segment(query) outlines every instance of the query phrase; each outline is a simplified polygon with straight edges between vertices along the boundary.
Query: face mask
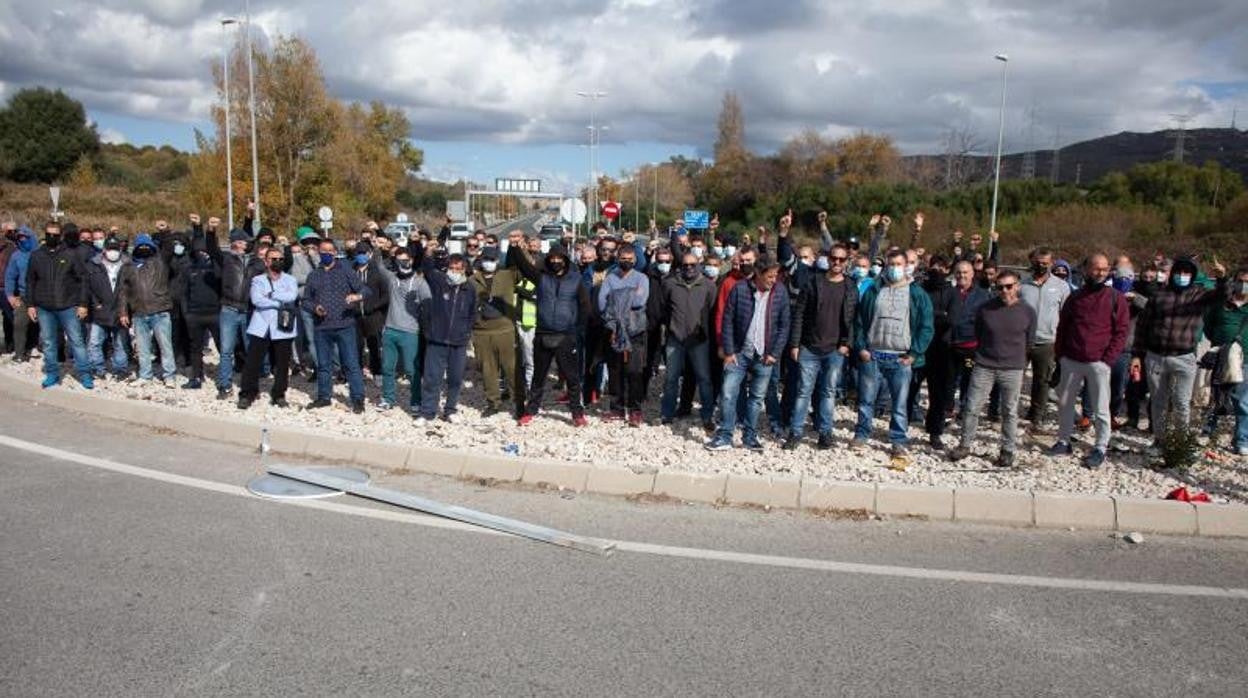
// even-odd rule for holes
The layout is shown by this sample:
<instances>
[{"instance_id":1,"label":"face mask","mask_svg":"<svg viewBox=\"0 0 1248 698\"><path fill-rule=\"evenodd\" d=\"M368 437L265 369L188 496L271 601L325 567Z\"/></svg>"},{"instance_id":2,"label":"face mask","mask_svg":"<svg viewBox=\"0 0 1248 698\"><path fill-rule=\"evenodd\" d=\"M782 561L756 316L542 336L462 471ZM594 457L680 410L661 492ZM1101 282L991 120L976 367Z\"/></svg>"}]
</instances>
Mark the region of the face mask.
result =
<instances>
[{"instance_id":1,"label":"face mask","mask_svg":"<svg viewBox=\"0 0 1248 698\"><path fill-rule=\"evenodd\" d=\"M692 253L696 258L701 259L705 256L705 248L700 246L696 246L691 248Z\"/></svg>"},{"instance_id":2,"label":"face mask","mask_svg":"<svg viewBox=\"0 0 1248 698\"><path fill-rule=\"evenodd\" d=\"M1191 274L1176 274L1173 278L1174 285L1179 288L1185 288L1190 285L1192 278Z\"/></svg>"},{"instance_id":3,"label":"face mask","mask_svg":"<svg viewBox=\"0 0 1248 698\"><path fill-rule=\"evenodd\" d=\"M1157 283L1164 284L1168 281L1168 274L1165 272L1158 272L1156 279Z\"/></svg>"},{"instance_id":4,"label":"face mask","mask_svg":"<svg viewBox=\"0 0 1248 698\"><path fill-rule=\"evenodd\" d=\"M185 252L185 246L180 243L176 243L173 247L173 251L174 255L178 256L182 256Z\"/></svg>"},{"instance_id":5,"label":"face mask","mask_svg":"<svg viewBox=\"0 0 1248 698\"><path fill-rule=\"evenodd\" d=\"M881 265L876 264L870 267L870 277L877 277L881 273L882 269Z\"/></svg>"},{"instance_id":6,"label":"face mask","mask_svg":"<svg viewBox=\"0 0 1248 698\"><path fill-rule=\"evenodd\" d=\"M799 261L803 267L810 268L814 266L814 260L803 259Z\"/></svg>"},{"instance_id":7,"label":"face mask","mask_svg":"<svg viewBox=\"0 0 1248 698\"><path fill-rule=\"evenodd\" d=\"M136 259L142 260L151 257L153 253L152 249L146 246L142 246L133 251L132 256Z\"/></svg>"},{"instance_id":8,"label":"face mask","mask_svg":"<svg viewBox=\"0 0 1248 698\"><path fill-rule=\"evenodd\" d=\"M888 278L890 282L895 283L899 282L906 278L906 269L903 267L890 266L887 270Z\"/></svg>"},{"instance_id":9,"label":"face mask","mask_svg":"<svg viewBox=\"0 0 1248 698\"><path fill-rule=\"evenodd\" d=\"M907 264L905 267L905 276L913 279L916 267L914 264Z\"/></svg>"},{"instance_id":10,"label":"face mask","mask_svg":"<svg viewBox=\"0 0 1248 698\"><path fill-rule=\"evenodd\" d=\"M412 271L413 267L413 263L409 258L404 260L397 260L397 266L399 270L404 272L408 272Z\"/></svg>"},{"instance_id":11,"label":"face mask","mask_svg":"<svg viewBox=\"0 0 1248 698\"><path fill-rule=\"evenodd\" d=\"M1044 264L1036 263L1032 265L1032 270L1035 275L1039 276L1043 276L1049 273L1050 269L1050 266Z\"/></svg>"},{"instance_id":12,"label":"face mask","mask_svg":"<svg viewBox=\"0 0 1248 698\"><path fill-rule=\"evenodd\" d=\"M827 257L821 256L816 260L815 265L818 270L822 271L826 271L829 269L830 265L829 261Z\"/></svg>"},{"instance_id":13,"label":"face mask","mask_svg":"<svg viewBox=\"0 0 1248 698\"><path fill-rule=\"evenodd\" d=\"M681 278L687 282L691 282L697 279L699 274L699 270L696 265L687 265L681 267L680 272Z\"/></svg>"},{"instance_id":14,"label":"face mask","mask_svg":"<svg viewBox=\"0 0 1248 698\"><path fill-rule=\"evenodd\" d=\"M94 247L98 250L103 250L105 242L103 238L98 240L94 240L93 243Z\"/></svg>"},{"instance_id":15,"label":"face mask","mask_svg":"<svg viewBox=\"0 0 1248 698\"><path fill-rule=\"evenodd\" d=\"M752 276L754 272L754 263L743 263L739 265L739 272L744 276Z\"/></svg>"},{"instance_id":16,"label":"face mask","mask_svg":"<svg viewBox=\"0 0 1248 698\"><path fill-rule=\"evenodd\" d=\"M671 266L672 266L670 262L660 262L655 265L657 269L661 275L667 275L671 270Z\"/></svg>"},{"instance_id":17,"label":"face mask","mask_svg":"<svg viewBox=\"0 0 1248 698\"><path fill-rule=\"evenodd\" d=\"M851 271L851 275L853 279L861 281L866 278L868 274L868 270L866 268L860 267L855 266Z\"/></svg>"},{"instance_id":18,"label":"face mask","mask_svg":"<svg viewBox=\"0 0 1248 698\"><path fill-rule=\"evenodd\" d=\"M77 247L80 241L78 237L70 235L72 236L63 239L64 243L69 247Z\"/></svg>"},{"instance_id":19,"label":"face mask","mask_svg":"<svg viewBox=\"0 0 1248 698\"><path fill-rule=\"evenodd\" d=\"M486 260L481 263L481 267L484 272L489 273L494 273L497 269L498 263L494 260Z\"/></svg>"},{"instance_id":20,"label":"face mask","mask_svg":"<svg viewBox=\"0 0 1248 698\"><path fill-rule=\"evenodd\" d=\"M45 245L49 247L54 247L58 246L61 242L61 234L46 234L44 240Z\"/></svg>"},{"instance_id":21,"label":"face mask","mask_svg":"<svg viewBox=\"0 0 1248 698\"><path fill-rule=\"evenodd\" d=\"M457 286L462 284L467 280L463 272L449 271L446 274L448 282L452 285Z\"/></svg>"},{"instance_id":22,"label":"face mask","mask_svg":"<svg viewBox=\"0 0 1248 698\"><path fill-rule=\"evenodd\" d=\"M354 263L358 266L363 266L367 264L369 260L369 256L366 254L357 254L354 258Z\"/></svg>"},{"instance_id":23,"label":"face mask","mask_svg":"<svg viewBox=\"0 0 1248 698\"><path fill-rule=\"evenodd\" d=\"M1130 267L1118 267L1115 271L1116 276L1119 278L1124 278L1129 279L1134 278L1134 270Z\"/></svg>"},{"instance_id":24,"label":"face mask","mask_svg":"<svg viewBox=\"0 0 1248 698\"><path fill-rule=\"evenodd\" d=\"M731 257L736 254L738 248L734 246L729 245L724 248L724 252L726 257Z\"/></svg>"},{"instance_id":25,"label":"face mask","mask_svg":"<svg viewBox=\"0 0 1248 698\"><path fill-rule=\"evenodd\" d=\"M120 260L121 256L121 251L114 249L112 250L107 250L104 252L104 256L107 261L115 263Z\"/></svg>"},{"instance_id":26,"label":"face mask","mask_svg":"<svg viewBox=\"0 0 1248 698\"><path fill-rule=\"evenodd\" d=\"M1238 289L1235 294L1242 297L1244 296L1248 296L1248 281L1242 281L1237 283Z\"/></svg>"},{"instance_id":27,"label":"face mask","mask_svg":"<svg viewBox=\"0 0 1248 698\"><path fill-rule=\"evenodd\" d=\"M723 257L724 255L725 248L721 246L715 246L711 248L713 252L716 256Z\"/></svg>"},{"instance_id":28,"label":"face mask","mask_svg":"<svg viewBox=\"0 0 1248 698\"><path fill-rule=\"evenodd\" d=\"M567 267L563 261L548 261L547 268L552 274L558 276L563 274Z\"/></svg>"},{"instance_id":29,"label":"face mask","mask_svg":"<svg viewBox=\"0 0 1248 698\"><path fill-rule=\"evenodd\" d=\"M711 279L716 279L719 274L719 267L712 265L705 265L702 267L704 275Z\"/></svg>"},{"instance_id":30,"label":"face mask","mask_svg":"<svg viewBox=\"0 0 1248 698\"><path fill-rule=\"evenodd\" d=\"M634 268L635 262L631 261L625 261L621 260L618 264L620 270L625 273L630 272Z\"/></svg>"},{"instance_id":31,"label":"face mask","mask_svg":"<svg viewBox=\"0 0 1248 698\"><path fill-rule=\"evenodd\" d=\"M327 267L331 266L335 260L335 255L332 253L320 253L319 257L319 261L322 266Z\"/></svg>"}]
</instances>

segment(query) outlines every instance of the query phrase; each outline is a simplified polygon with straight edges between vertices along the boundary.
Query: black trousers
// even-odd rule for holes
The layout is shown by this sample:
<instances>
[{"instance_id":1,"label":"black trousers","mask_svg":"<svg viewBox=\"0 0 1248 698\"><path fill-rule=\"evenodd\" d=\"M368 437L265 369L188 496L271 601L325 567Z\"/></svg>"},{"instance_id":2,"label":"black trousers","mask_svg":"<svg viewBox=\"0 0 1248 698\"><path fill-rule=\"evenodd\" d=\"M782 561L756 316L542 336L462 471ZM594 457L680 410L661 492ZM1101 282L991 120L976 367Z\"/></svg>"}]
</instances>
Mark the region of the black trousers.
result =
<instances>
[{"instance_id":1,"label":"black trousers","mask_svg":"<svg viewBox=\"0 0 1248 698\"><path fill-rule=\"evenodd\" d=\"M633 350L626 354L609 349L607 358L612 397L612 405L614 410L639 410L645 397L644 384L645 351L648 333L643 333L631 338Z\"/></svg>"},{"instance_id":2,"label":"black trousers","mask_svg":"<svg viewBox=\"0 0 1248 698\"><path fill-rule=\"evenodd\" d=\"M191 348L188 328L186 318L178 304L175 303L170 313L172 343L177 365L184 367L191 364L190 352Z\"/></svg>"},{"instance_id":3,"label":"black trousers","mask_svg":"<svg viewBox=\"0 0 1248 698\"><path fill-rule=\"evenodd\" d=\"M681 390L678 405L677 416L689 416L692 412L692 407L697 385L697 380L690 362L686 361L681 383ZM706 346L709 357L710 378L712 386L713 404L718 405L720 393L723 382L723 361L718 354L719 348L717 342L713 340L707 342Z\"/></svg>"},{"instance_id":4,"label":"black trousers","mask_svg":"<svg viewBox=\"0 0 1248 698\"><path fill-rule=\"evenodd\" d=\"M577 417L584 414L580 380L582 369L577 350L577 337L573 334L553 334L540 332L535 335L534 346L534 369L532 381L529 390L525 414L536 415L541 408L547 377L552 361L556 363L559 376L566 384L572 416Z\"/></svg>"},{"instance_id":5,"label":"black trousers","mask_svg":"<svg viewBox=\"0 0 1248 698\"><path fill-rule=\"evenodd\" d=\"M366 334L365 324L361 321L357 321L356 339L357 343L357 354L362 368L366 368L375 376L380 376L382 372L381 341L380 331ZM367 348L367 356L364 354Z\"/></svg>"},{"instance_id":6,"label":"black trousers","mask_svg":"<svg viewBox=\"0 0 1248 698\"><path fill-rule=\"evenodd\" d=\"M952 384L955 371L955 364L958 360L957 354L947 344L932 344L926 356L925 366L928 384L929 403L925 423L926 430L929 435L938 436L943 435L947 411L952 402L953 393Z\"/></svg>"},{"instance_id":7,"label":"black trousers","mask_svg":"<svg viewBox=\"0 0 1248 698\"><path fill-rule=\"evenodd\" d=\"M274 340L267 336L262 338L251 335L240 387L240 398L255 399L259 392L259 377L266 354L270 360L274 380L270 395L273 400L284 399L287 388L293 343L293 339Z\"/></svg>"},{"instance_id":8,"label":"black trousers","mask_svg":"<svg viewBox=\"0 0 1248 698\"><path fill-rule=\"evenodd\" d=\"M219 350L221 345L219 331L219 314L188 314L184 316L187 330L190 352L191 379L204 380L203 351L206 346L206 332L210 334L214 344Z\"/></svg>"}]
</instances>

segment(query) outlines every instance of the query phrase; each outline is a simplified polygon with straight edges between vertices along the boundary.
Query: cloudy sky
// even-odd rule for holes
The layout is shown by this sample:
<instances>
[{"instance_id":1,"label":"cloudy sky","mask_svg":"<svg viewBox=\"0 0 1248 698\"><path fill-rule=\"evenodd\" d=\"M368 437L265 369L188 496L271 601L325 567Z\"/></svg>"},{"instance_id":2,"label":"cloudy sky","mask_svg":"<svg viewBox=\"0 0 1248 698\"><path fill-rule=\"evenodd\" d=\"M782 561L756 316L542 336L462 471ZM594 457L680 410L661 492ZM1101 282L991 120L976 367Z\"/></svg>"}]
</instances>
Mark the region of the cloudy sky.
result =
<instances>
[{"instance_id":1,"label":"cloudy sky","mask_svg":"<svg viewBox=\"0 0 1248 698\"><path fill-rule=\"evenodd\" d=\"M318 49L332 94L350 100L380 99L405 109L413 125L412 139L427 151L427 173L441 178L540 175L553 180L582 181L587 176L589 103L577 90L603 90L601 168L612 174L675 154L708 155L720 100L725 89L741 94L751 148L767 153L805 127L836 137L863 129L892 135L905 152L940 152L943 135L950 127L972 128L989 149L994 143L1002 66L992 55L1010 54L1006 150L1050 146L1059 130L1066 143L1122 130L1150 131L1168 127L1171 114L1192 114L1194 126L1228 126L1236 106L1245 107L1240 123L1248 122L1248 3L1243 0L997 0L457 0L253 1L251 9L257 32L302 35ZM28 85L59 87L83 102L107 139L192 147L192 127L205 127L211 101L210 70L225 46L218 19L242 12L242 0L5 0L0 5L0 97Z\"/></svg>"}]
</instances>

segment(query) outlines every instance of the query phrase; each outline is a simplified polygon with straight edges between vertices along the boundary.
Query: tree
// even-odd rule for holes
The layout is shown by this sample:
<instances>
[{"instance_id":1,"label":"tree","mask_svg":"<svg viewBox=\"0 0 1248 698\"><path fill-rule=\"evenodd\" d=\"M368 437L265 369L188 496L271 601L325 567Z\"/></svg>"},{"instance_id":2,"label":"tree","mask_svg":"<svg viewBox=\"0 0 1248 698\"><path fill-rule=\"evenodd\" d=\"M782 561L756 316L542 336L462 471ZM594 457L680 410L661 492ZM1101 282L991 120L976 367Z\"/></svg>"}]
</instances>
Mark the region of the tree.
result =
<instances>
[{"instance_id":1,"label":"tree","mask_svg":"<svg viewBox=\"0 0 1248 698\"><path fill-rule=\"evenodd\" d=\"M740 100L736 93L730 91L725 93L723 99L717 127L717 137L714 147L714 157L717 164L741 160L749 157L745 144L744 121Z\"/></svg>"},{"instance_id":2,"label":"tree","mask_svg":"<svg viewBox=\"0 0 1248 698\"><path fill-rule=\"evenodd\" d=\"M879 180L895 180L900 173L900 154L889 137L862 132L838 141L836 146L839 177L844 184L850 185Z\"/></svg>"},{"instance_id":3,"label":"tree","mask_svg":"<svg viewBox=\"0 0 1248 698\"><path fill-rule=\"evenodd\" d=\"M21 182L54 182L69 173L83 155L95 154L99 147L99 138L94 126L87 123L83 105L61 92L39 87L18 91L0 111L0 175Z\"/></svg>"},{"instance_id":4,"label":"tree","mask_svg":"<svg viewBox=\"0 0 1248 698\"><path fill-rule=\"evenodd\" d=\"M69 186L77 190L90 190L95 188L97 184L94 165L90 156L85 154L80 157L69 176Z\"/></svg>"}]
</instances>

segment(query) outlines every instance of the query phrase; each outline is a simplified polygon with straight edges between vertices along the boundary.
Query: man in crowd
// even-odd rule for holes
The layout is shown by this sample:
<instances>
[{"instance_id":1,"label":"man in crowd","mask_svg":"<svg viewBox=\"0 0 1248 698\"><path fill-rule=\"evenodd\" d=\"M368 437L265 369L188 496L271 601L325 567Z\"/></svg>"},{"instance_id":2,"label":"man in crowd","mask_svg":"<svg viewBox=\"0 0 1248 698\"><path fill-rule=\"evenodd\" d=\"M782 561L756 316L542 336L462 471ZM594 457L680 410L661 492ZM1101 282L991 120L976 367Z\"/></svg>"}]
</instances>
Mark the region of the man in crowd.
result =
<instances>
[{"instance_id":1,"label":"man in crowd","mask_svg":"<svg viewBox=\"0 0 1248 698\"><path fill-rule=\"evenodd\" d=\"M139 367L137 380L144 383L153 380L153 341L159 349L162 373L160 379L167 388L175 388L176 362L172 341L172 328L170 312L172 305L169 281L169 267L151 236L140 234L135 239L130 262L122 271L122 294L120 310L120 322L125 328L133 327L136 339Z\"/></svg>"},{"instance_id":2,"label":"man in crowd","mask_svg":"<svg viewBox=\"0 0 1248 698\"><path fill-rule=\"evenodd\" d=\"M661 404L661 423L671 424L676 416L681 380L689 381L691 373L698 389L701 405L700 415L704 431L713 430L714 396L710 373L712 317L717 291L715 284L701 270L696 256L688 252L683 255L678 271L663 278L660 290L660 318L666 334L665 356L666 374ZM663 261L654 266L661 268Z\"/></svg>"},{"instance_id":3,"label":"man in crowd","mask_svg":"<svg viewBox=\"0 0 1248 698\"><path fill-rule=\"evenodd\" d=\"M814 425L818 437L817 446L824 451L833 447L833 430L835 414L835 393L840 383L840 375L852 344L858 297L856 286L843 274L849 259L849 249L837 242L824 258L828 267L824 272L805 275L792 312L792 324L788 345L791 358L800 369L800 377L789 423L789 434L783 448L793 450L800 442L812 398L816 400Z\"/></svg>"},{"instance_id":4,"label":"man in crowd","mask_svg":"<svg viewBox=\"0 0 1248 698\"><path fill-rule=\"evenodd\" d=\"M1236 344L1239 348L1242 362L1241 377L1248 376L1248 267L1240 267L1230 282L1226 301L1218 305L1208 313L1205 331L1216 346L1229 347ZM1248 379L1223 386L1229 393L1230 403L1235 419L1235 430L1232 437L1231 450L1239 456L1248 456ZM1229 350L1225 361L1231 358Z\"/></svg>"},{"instance_id":5,"label":"man in crowd","mask_svg":"<svg viewBox=\"0 0 1248 698\"><path fill-rule=\"evenodd\" d=\"M637 255L633 246L627 245L619 250L617 267L603 280L598 299L598 308L608 335L608 369L612 387L612 407L608 413L608 419L627 419L630 425L636 427L642 424L641 404L644 399L643 373L645 364L646 337L647 331L646 308L650 290L649 278L635 269Z\"/></svg>"},{"instance_id":6,"label":"man in crowd","mask_svg":"<svg viewBox=\"0 0 1248 698\"><path fill-rule=\"evenodd\" d=\"M356 246L352 261L355 273L360 277L361 283L369 289L363 300L358 303L356 308L357 342L357 351L366 378L379 380L382 372L381 341L381 334L384 327L389 300L387 283L376 271L376 267L383 261L377 257L371 242L362 241Z\"/></svg>"},{"instance_id":7,"label":"man in crowd","mask_svg":"<svg viewBox=\"0 0 1248 698\"><path fill-rule=\"evenodd\" d=\"M757 267L750 278L738 280L729 296L723 314L721 350L724 356L724 381L721 399L721 421L717 434L704 446L711 451L731 450L737 419L737 400L743 384L748 380L746 387L747 405L743 422L742 446L753 451L763 451L763 446L757 435L757 423L772 372L790 337L790 309L787 288L777 282L780 270L778 262L769 258L759 261L754 257Z\"/></svg>"},{"instance_id":8,"label":"man in crowd","mask_svg":"<svg viewBox=\"0 0 1248 698\"><path fill-rule=\"evenodd\" d=\"M220 265L205 246L195 244L197 239L193 230L192 237L193 250L182 288L182 296L174 302L181 305L190 343L190 375L188 381L183 385L183 389L196 390L202 388L205 377L203 354L207 344L206 339L210 335L220 354L222 346L220 336L221 290L222 282ZM215 241L215 231L211 236Z\"/></svg>"},{"instance_id":9,"label":"man in crowd","mask_svg":"<svg viewBox=\"0 0 1248 698\"><path fill-rule=\"evenodd\" d=\"M318 409L331 405L335 350L348 383L351 406L354 413L363 414L365 394L357 346L355 318L357 314L355 307L369 292L359 275L338 260L333 242L324 239L319 246L319 266L309 274L302 304L314 317L316 349L319 360L317 368L317 396L307 409Z\"/></svg>"},{"instance_id":10,"label":"man in crowd","mask_svg":"<svg viewBox=\"0 0 1248 698\"><path fill-rule=\"evenodd\" d=\"M60 383L60 367L58 344L63 331L74 360L75 370L83 387L91 390L94 386L91 366L82 332L82 322L88 315L87 270L79 252L77 242L72 246L63 242L61 227L55 223L49 223L45 228L44 244L32 252L28 263L22 306L26 308L27 317L31 322L38 321L39 325L44 377L43 388L50 388Z\"/></svg>"},{"instance_id":11,"label":"man in crowd","mask_svg":"<svg viewBox=\"0 0 1248 698\"><path fill-rule=\"evenodd\" d=\"M426 313L421 316L421 327L425 329L427 342L421 391L422 405L415 424L424 425L437 418L444 382L446 387L446 399L442 406L442 418L449 423L459 422L458 403L466 366L467 348L470 342L478 311L477 294L475 288L468 282L467 261L462 255L454 254L448 257L446 271L439 270L433 260L426 256L422 258L421 267L431 294Z\"/></svg>"},{"instance_id":12,"label":"man in crowd","mask_svg":"<svg viewBox=\"0 0 1248 698\"><path fill-rule=\"evenodd\" d=\"M1084 264L1085 285L1071 295L1062 307L1055 342L1055 354L1060 362L1061 380L1059 387L1059 429L1057 441L1048 451L1052 456L1072 454L1071 438L1075 425L1076 401L1086 386L1086 403L1090 403L1095 429L1096 439L1093 449L1084 459L1084 465L1092 470L1104 464L1111 433L1110 397L1112 367L1126 346L1130 311L1128 303L1116 289L1106 283L1110 273L1110 262L1104 254L1093 254Z\"/></svg>"},{"instance_id":13,"label":"man in crowd","mask_svg":"<svg viewBox=\"0 0 1248 698\"><path fill-rule=\"evenodd\" d=\"M948 413L953 393L957 391L959 412L966 409L971 376L978 345L977 321L979 308L991 299L989 292L976 284L975 272L971 263L964 260L956 263L954 267L954 289L948 310L949 318L950 345L948 374L949 382L945 392L937 397ZM1014 297L1018 299L1020 288L1016 287ZM1018 283L1017 273L1014 282Z\"/></svg>"},{"instance_id":14,"label":"man in crowd","mask_svg":"<svg viewBox=\"0 0 1248 698\"><path fill-rule=\"evenodd\" d=\"M221 269L221 299L222 305L219 317L220 360L217 377L217 399L224 400L231 394L236 351L248 341L245 336L248 317L250 286L252 278L265 272L263 260L250 253L249 235L243 229L235 229L229 233L229 249L223 254L215 243L215 235L209 235L208 252Z\"/></svg>"},{"instance_id":15,"label":"man in crowd","mask_svg":"<svg viewBox=\"0 0 1248 698\"><path fill-rule=\"evenodd\" d=\"M298 298L298 284L291 275L283 272L285 265L285 253L277 247L269 247L265 253L266 273L253 277L250 290L250 300L253 310L247 331L251 338L239 391L238 409L247 410L258 396L260 373L267 357L273 373L273 383L270 393L271 404L275 407L283 408L288 406L285 396L289 378L292 347L296 332L296 315L295 304Z\"/></svg>"},{"instance_id":16,"label":"man in crowd","mask_svg":"<svg viewBox=\"0 0 1248 698\"><path fill-rule=\"evenodd\" d=\"M1200 267L1192 257L1178 257L1172 264L1167 283L1157 289L1138 318L1134 340L1132 370L1145 372L1152 397L1150 408L1150 428L1155 442L1148 450L1151 457L1160 456L1160 442L1169 427L1186 428L1190 422L1191 404L1197 369L1196 348L1205 311L1224 301L1226 289L1224 265L1216 262L1212 265L1215 277L1221 281L1214 287L1196 282ZM1174 408L1174 423L1166 423L1167 410Z\"/></svg>"},{"instance_id":17,"label":"man in crowd","mask_svg":"<svg viewBox=\"0 0 1248 698\"><path fill-rule=\"evenodd\" d=\"M310 227L304 226L297 230L295 244L286 246L286 257L285 268L298 283L300 302L302 300L308 277L318 264L320 236ZM317 361L313 331L313 317L302 309L302 302L300 306L300 321L297 329L298 335L295 342L295 356L299 362L300 368L307 373L309 379L314 378Z\"/></svg>"},{"instance_id":18,"label":"man in crowd","mask_svg":"<svg viewBox=\"0 0 1248 698\"><path fill-rule=\"evenodd\" d=\"M30 258L37 244L34 232L26 226L22 226L15 232L15 247L5 267L5 290L9 309L13 316L13 336L12 340L14 360L19 363L28 361L35 342L35 336L29 332L29 328L34 324L23 301L26 296L26 281Z\"/></svg>"},{"instance_id":19,"label":"man in crowd","mask_svg":"<svg viewBox=\"0 0 1248 698\"><path fill-rule=\"evenodd\" d=\"M906 277L906 253L896 247L887 253L884 283L870 288L862 298L856 313L855 347L859 358L859 394L858 421L853 442L855 448L864 448L872 430L876 399L882 382L887 383L892 409L889 436L894 459L907 459L908 393L913 368L921 366L934 332L931 303L927 294Z\"/></svg>"},{"instance_id":20,"label":"man in crowd","mask_svg":"<svg viewBox=\"0 0 1248 698\"><path fill-rule=\"evenodd\" d=\"M106 345L111 349L111 374L118 379L124 378L129 372L129 333L120 321L123 271L130 263L130 259L121 249L121 241L115 238L110 238L105 241L102 251L88 262L87 286L88 290L89 328L88 354L92 365L92 370L95 378L103 378L106 374L104 350Z\"/></svg>"},{"instance_id":21,"label":"man in crowd","mask_svg":"<svg viewBox=\"0 0 1248 698\"><path fill-rule=\"evenodd\" d=\"M431 295L429 287L423 276L417 272L411 252L407 247L397 247L393 260L393 271L384 263L377 265L378 274L387 282L389 302L382 338L382 395L378 408L384 411L397 404L397 370L401 368L410 380L409 411L415 413L421 405L421 375L419 371L420 324L419 319L422 304L427 303Z\"/></svg>"},{"instance_id":22,"label":"man in crowd","mask_svg":"<svg viewBox=\"0 0 1248 698\"><path fill-rule=\"evenodd\" d=\"M509 390L513 400L520 403L524 391L516 374L516 286L521 275L514 269L500 269L497 247L487 247L481 254L476 270L469 281L476 294L477 311L472 333L472 341L476 358L480 362L484 392L487 404L481 416L490 417L503 411L519 413L519 404L515 410L506 409L502 402L500 383L504 375L510 386Z\"/></svg>"},{"instance_id":23,"label":"man in crowd","mask_svg":"<svg viewBox=\"0 0 1248 698\"><path fill-rule=\"evenodd\" d=\"M1031 278L1023 283L1020 297L1035 311L1037 318L1035 343L1028 356L1032 372L1029 409L1027 419L1035 430L1044 420L1047 409L1050 382L1055 366L1054 346L1061 307L1070 295L1071 289L1067 282L1053 275L1053 255L1047 248L1039 247L1030 253Z\"/></svg>"},{"instance_id":24,"label":"man in crowd","mask_svg":"<svg viewBox=\"0 0 1248 698\"><path fill-rule=\"evenodd\" d=\"M967 457L974 442L982 409L992 390L999 390L1002 415L1002 442L995 465L1004 468L1014 467L1018 443L1017 434L1018 405L1028 353L1035 336L1036 314L1030 306L1020 301L1020 282L1016 272L1006 270L1001 273L995 282L997 296L976 308L975 333L978 338L966 406L962 413L962 430L960 444L950 452L950 459L956 462Z\"/></svg>"}]
</instances>

